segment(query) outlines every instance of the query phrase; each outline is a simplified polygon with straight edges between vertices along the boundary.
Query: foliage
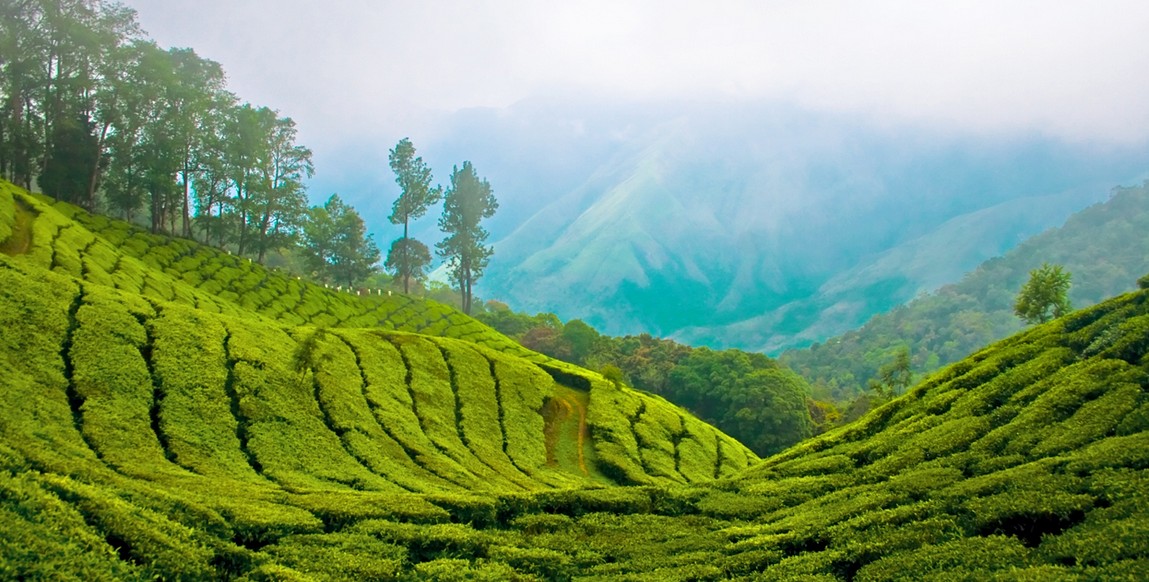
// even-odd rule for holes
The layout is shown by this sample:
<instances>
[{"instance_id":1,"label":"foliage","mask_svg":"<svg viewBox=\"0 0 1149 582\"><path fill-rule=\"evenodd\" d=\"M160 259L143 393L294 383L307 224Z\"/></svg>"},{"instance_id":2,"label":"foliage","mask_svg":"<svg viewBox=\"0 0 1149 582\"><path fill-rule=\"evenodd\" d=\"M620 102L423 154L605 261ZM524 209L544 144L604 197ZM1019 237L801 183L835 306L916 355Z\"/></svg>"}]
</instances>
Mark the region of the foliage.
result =
<instances>
[{"instance_id":1,"label":"foliage","mask_svg":"<svg viewBox=\"0 0 1149 582\"><path fill-rule=\"evenodd\" d=\"M436 245L437 255L446 258L451 279L457 284L462 296L462 311L467 314L471 313L473 283L481 277L494 249L484 245L489 233L480 225L481 220L493 216L499 205L487 180L479 178L470 162L466 161L461 169L455 166L450 179L450 186L445 193L443 213L439 221L439 227L448 236Z\"/></svg>"},{"instance_id":2,"label":"foliage","mask_svg":"<svg viewBox=\"0 0 1149 582\"><path fill-rule=\"evenodd\" d=\"M893 359L878 370L878 377L869 381L868 388L880 399L887 401L901 394L911 385L913 376L911 368L910 354L908 346L897 351Z\"/></svg>"},{"instance_id":3,"label":"foliage","mask_svg":"<svg viewBox=\"0 0 1149 582\"><path fill-rule=\"evenodd\" d=\"M1149 182L1138 186L1115 188L1108 201L1091 206L1071 216L1064 225L1028 239L1003 256L987 261L956 284L948 285L874 318L861 328L804 349L785 352L779 359L808 380L817 399L834 401L843 407L865 391L869 381L902 345L910 345L912 368L920 374L930 373L1022 328L1013 311L1018 289L1024 285L1030 272L1044 261L1055 262L1075 275L1069 298L1075 306L1089 306L1115 294L1133 290L1138 276L1149 271L1149 256L1138 243L1149 230Z\"/></svg>"},{"instance_id":4,"label":"foliage","mask_svg":"<svg viewBox=\"0 0 1149 582\"><path fill-rule=\"evenodd\" d=\"M389 220L394 224L403 224L403 236L394 242L388 255L387 267L393 271L397 279L402 280L405 293L410 293L411 280L422 280L424 272L431 259L427 246L409 238L409 222L424 215L428 207L438 202L442 197L441 187L431 188L431 171L421 157L416 157L414 147L408 138L403 138L389 153L389 163L401 192L394 204Z\"/></svg>"},{"instance_id":5,"label":"foliage","mask_svg":"<svg viewBox=\"0 0 1149 582\"><path fill-rule=\"evenodd\" d=\"M29 215L29 245L0 255L0 535L0 575L15 579L606 579L653 580L772 579L1140 579L1146 576L1149 471L1149 290L1130 293L1017 334L937 372L853 424L828 431L760 462L747 448L665 400L524 349L457 311L405 296L368 298L336 293L187 241L160 237L1 185ZM792 375L766 356L692 349L665 372L665 388L707 379L748 393L738 401L706 401L719 412L775 399L788 408ZM410 325L441 334L421 335L380 329L380 321L392 329ZM672 344L637 340L632 345L676 354Z\"/></svg>"},{"instance_id":6,"label":"foliage","mask_svg":"<svg viewBox=\"0 0 1149 582\"><path fill-rule=\"evenodd\" d=\"M319 280L336 282L350 287L375 273L380 254L360 215L336 195L332 195L324 205L311 208L303 228L304 245L303 250L305 260Z\"/></svg>"},{"instance_id":7,"label":"foliage","mask_svg":"<svg viewBox=\"0 0 1149 582\"><path fill-rule=\"evenodd\" d=\"M732 350L713 351L707 348L694 348L648 335L620 337L601 336L594 328L577 319L563 324L555 314L541 313L532 316L516 313L498 304L477 316L479 320L516 339L527 348L578 365L601 367L603 376L617 384L628 382L640 389L660 395L692 412L748 446L760 455L776 452L813 434L814 424L808 403L809 389L802 379L764 355ZM899 376L898 381L908 383L909 377ZM829 418L839 418L834 412Z\"/></svg>"},{"instance_id":8,"label":"foliage","mask_svg":"<svg viewBox=\"0 0 1149 582\"><path fill-rule=\"evenodd\" d=\"M403 237L394 240L388 252L384 266L388 271L392 272L396 281L402 281L404 293L411 293L411 282L420 285L426 280L426 271L431 261L430 251L423 243L413 238Z\"/></svg>"},{"instance_id":9,"label":"foliage","mask_svg":"<svg viewBox=\"0 0 1149 582\"><path fill-rule=\"evenodd\" d=\"M1030 271L1029 279L1019 292L1014 307L1015 314L1028 324L1044 323L1052 318L1062 317L1072 309L1067 295L1071 284L1071 274L1063 270L1061 266L1043 263L1041 267Z\"/></svg>"}]
</instances>

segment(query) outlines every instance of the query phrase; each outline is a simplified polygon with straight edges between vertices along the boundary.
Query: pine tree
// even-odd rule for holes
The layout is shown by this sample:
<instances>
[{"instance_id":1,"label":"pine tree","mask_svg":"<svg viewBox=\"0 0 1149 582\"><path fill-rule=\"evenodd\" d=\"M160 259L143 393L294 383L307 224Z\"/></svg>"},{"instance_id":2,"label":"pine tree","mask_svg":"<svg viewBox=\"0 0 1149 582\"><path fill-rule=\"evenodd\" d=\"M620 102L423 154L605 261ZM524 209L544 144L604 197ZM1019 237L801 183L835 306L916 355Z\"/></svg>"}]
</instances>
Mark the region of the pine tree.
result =
<instances>
[{"instance_id":1,"label":"pine tree","mask_svg":"<svg viewBox=\"0 0 1149 582\"><path fill-rule=\"evenodd\" d=\"M454 167L444 201L443 214L439 221L439 227L448 237L436 244L437 254L447 259L451 279L457 284L461 294L463 312L469 314L471 310L473 284L480 278L493 252L491 247L483 245L489 234L480 224L481 219L492 217L499 206L490 185L486 180L478 177L471 163L466 160L462 168Z\"/></svg>"},{"instance_id":2,"label":"pine tree","mask_svg":"<svg viewBox=\"0 0 1149 582\"><path fill-rule=\"evenodd\" d=\"M442 197L441 188L431 186L432 173L421 157L416 157L416 151L409 139L404 138L390 151L389 162L401 191L399 198L394 202L393 211L389 218L392 224L403 224L403 236L392 244L385 266L393 272L396 278L403 281L404 293L409 293L411 280L421 280L431 258L426 246L409 238L409 222L424 215L429 206L438 202Z\"/></svg>"}]
</instances>

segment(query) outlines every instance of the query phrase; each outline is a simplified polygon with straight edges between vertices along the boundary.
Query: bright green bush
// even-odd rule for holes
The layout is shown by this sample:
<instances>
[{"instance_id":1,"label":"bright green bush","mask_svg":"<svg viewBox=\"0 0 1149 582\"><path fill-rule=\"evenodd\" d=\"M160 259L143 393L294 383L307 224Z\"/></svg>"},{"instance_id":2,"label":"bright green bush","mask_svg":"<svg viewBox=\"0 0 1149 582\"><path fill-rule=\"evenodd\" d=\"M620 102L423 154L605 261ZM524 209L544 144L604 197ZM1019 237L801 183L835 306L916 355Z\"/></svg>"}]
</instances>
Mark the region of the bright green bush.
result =
<instances>
[{"instance_id":1,"label":"bright green bush","mask_svg":"<svg viewBox=\"0 0 1149 582\"><path fill-rule=\"evenodd\" d=\"M929 545L914 551L902 553L880 559L860 569L857 574L857 580L913 580L931 576L959 578L978 578L996 570L1007 570L1029 566L1030 552L1013 538L1000 536L983 537L965 538L937 545Z\"/></svg>"},{"instance_id":2,"label":"bright green bush","mask_svg":"<svg viewBox=\"0 0 1149 582\"><path fill-rule=\"evenodd\" d=\"M11 580L24 579L56 579L79 578L87 580L116 580L144 576L136 565L119 560L116 549L108 544L101 532L90 527L79 509L46 490L31 473L20 475L0 474L0 496L3 500L0 510L0 535L5 541L0 547L0 577Z\"/></svg>"},{"instance_id":3,"label":"bright green bush","mask_svg":"<svg viewBox=\"0 0 1149 582\"><path fill-rule=\"evenodd\" d=\"M398 578L406 569L407 551L403 547L382 541L370 535L342 533L326 533L288 536L262 550L279 563L301 573L326 580L385 580Z\"/></svg>"},{"instance_id":4,"label":"bright green bush","mask_svg":"<svg viewBox=\"0 0 1149 582\"><path fill-rule=\"evenodd\" d=\"M12 235L16 220L16 208L11 188L5 183L0 183L0 243L4 243Z\"/></svg>"}]
</instances>

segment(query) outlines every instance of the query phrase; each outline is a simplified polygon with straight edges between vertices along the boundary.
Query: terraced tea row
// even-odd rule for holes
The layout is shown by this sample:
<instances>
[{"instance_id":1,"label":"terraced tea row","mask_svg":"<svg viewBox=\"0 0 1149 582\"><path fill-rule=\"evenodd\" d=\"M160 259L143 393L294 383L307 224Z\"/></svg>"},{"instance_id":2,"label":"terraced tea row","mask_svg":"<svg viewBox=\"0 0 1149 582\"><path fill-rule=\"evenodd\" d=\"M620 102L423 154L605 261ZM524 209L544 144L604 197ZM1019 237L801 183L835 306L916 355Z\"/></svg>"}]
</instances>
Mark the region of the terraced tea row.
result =
<instances>
[{"instance_id":1,"label":"terraced tea row","mask_svg":"<svg viewBox=\"0 0 1149 582\"><path fill-rule=\"evenodd\" d=\"M0 192L0 349L0 577L15 579L565 579L698 580L731 579L1146 579L1149 572L1149 290L1126 295L1008 339L944 370L860 421L759 463L744 447L658 398L613 385L600 375L532 355L528 361L496 345L351 325L355 318L274 316L286 299L252 297L293 280L185 242L190 252L120 253L138 233L110 222L95 231L122 230L129 236L104 238L27 194L6 205ZM175 264L202 253L204 261L235 269L233 297L225 299L187 281ZM376 317L400 299L375 296L378 303L295 282L306 298ZM411 300L409 314L430 310Z\"/></svg>"},{"instance_id":2,"label":"terraced tea row","mask_svg":"<svg viewBox=\"0 0 1149 582\"><path fill-rule=\"evenodd\" d=\"M705 472L688 451L706 445L658 403L607 386L557 386L528 423L512 417L510 400L539 403L530 387L553 376L500 353L451 340L372 330L289 328L198 312L184 305L128 299L116 290L85 285L4 259L0 291L13 308L0 310L5 342L0 368L6 380L0 480L7 536L47 559L8 561L36 567L13 575L95 573L91 578L143 576L356 579L367 577L623 578L652 580L794 578L877 580L938 576L968 579L1139 579L1149 572L1149 479L1149 290L1126 296L1007 340L943 371L859 423L816 439L731 478L686 486L683 482ZM558 442L580 432L554 422L577 417L578 397L602 398L586 412L615 411L588 428L611 444L583 452L629 459L598 477L679 474L661 486L553 490L544 479L595 481ZM115 402L87 381L104 368L82 345L103 334L107 360L121 359L126 396ZM458 491L489 479L522 493L463 494ZM481 377L478 393L494 394L494 408L469 396L463 376ZM177 420L181 413L201 418L193 432ZM203 360L184 364L167 356L181 351ZM194 402L190 395L214 391L216 397ZM214 372L188 373L191 364Z\"/></svg>"},{"instance_id":3,"label":"terraced tea row","mask_svg":"<svg viewBox=\"0 0 1149 582\"><path fill-rule=\"evenodd\" d=\"M150 300L99 285L57 281L33 285L17 265L7 263L1 279L10 291L5 304L16 308L49 285L67 288L47 310L66 315L68 324L55 349L67 385L59 396L69 401L77 430L98 458L122 473L150 479L174 475L226 476L252 482L266 481L289 490L347 489L399 492L527 490L611 482L608 476L625 475L630 482L679 481L742 469L748 459L688 454L699 438L709 444L724 439L730 451L740 446L695 419L687 420L697 436L678 433L672 444L649 436L642 448L631 430L605 433L599 425L619 420L606 413L585 415L590 438L580 444L581 466L547 463L558 456L547 448L546 432L562 434L561 426L548 427L542 411L553 396L555 380L538 366L483 347L456 340L373 330L278 327L269 323L204 313L186 305ZM683 417L667 404L600 382L589 382L591 412L610 405L602 401L624 397L663 411L662 423L634 418L635 428L666 436L668 429L682 431ZM48 326L36 315L14 322L5 333L30 337ZM665 468L655 471L650 458L662 458ZM581 416L550 421L579 424ZM616 455L613 438L626 442Z\"/></svg>"},{"instance_id":4,"label":"terraced tea row","mask_svg":"<svg viewBox=\"0 0 1149 582\"><path fill-rule=\"evenodd\" d=\"M185 303L210 312L241 316L251 311L285 324L325 327L372 327L462 339L521 357L558 366L566 365L531 351L460 312L441 304L382 290L338 290L325 287L188 240L153 235L122 222L91 214L71 205L21 191L9 183L0 181L1 205L28 223L25 244L20 253L36 264L87 281L136 293L158 300Z\"/></svg>"}]
</instances>

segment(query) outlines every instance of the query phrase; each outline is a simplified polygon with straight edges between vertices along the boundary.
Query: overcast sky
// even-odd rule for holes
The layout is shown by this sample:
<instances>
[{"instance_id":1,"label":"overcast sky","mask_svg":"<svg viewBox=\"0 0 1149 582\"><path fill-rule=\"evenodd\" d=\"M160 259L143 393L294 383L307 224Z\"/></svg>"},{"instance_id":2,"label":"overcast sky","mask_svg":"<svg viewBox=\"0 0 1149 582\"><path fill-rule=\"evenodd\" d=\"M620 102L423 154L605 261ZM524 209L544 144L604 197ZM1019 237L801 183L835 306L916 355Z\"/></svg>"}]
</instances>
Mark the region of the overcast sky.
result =
<instances>
[{"instance_id":1,"label":"overcast sky","mask_svg":"<svg viewBox=\"0 0 1149 582\"><path fill-rule=\"evenodd\" d=\"M502 107L528 97L572 92L606 98L774 99L813 109L862 112L885 122L907 122L990 132L1034 131L1072 140L1131 142L1149 138L1149 2L1090 0L1075 2L767 1L628 1L298 0L128 0L148 34L163 46L188 46L225 66L231 87L242 99L277 109L299 122L302 142L316 149L336 146L347 137L404 134L404 127L438 113L479 106Z\"/></svg>"}]
</instances>

